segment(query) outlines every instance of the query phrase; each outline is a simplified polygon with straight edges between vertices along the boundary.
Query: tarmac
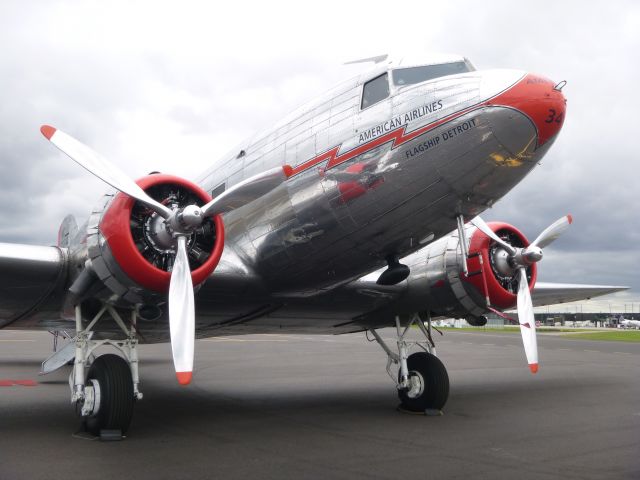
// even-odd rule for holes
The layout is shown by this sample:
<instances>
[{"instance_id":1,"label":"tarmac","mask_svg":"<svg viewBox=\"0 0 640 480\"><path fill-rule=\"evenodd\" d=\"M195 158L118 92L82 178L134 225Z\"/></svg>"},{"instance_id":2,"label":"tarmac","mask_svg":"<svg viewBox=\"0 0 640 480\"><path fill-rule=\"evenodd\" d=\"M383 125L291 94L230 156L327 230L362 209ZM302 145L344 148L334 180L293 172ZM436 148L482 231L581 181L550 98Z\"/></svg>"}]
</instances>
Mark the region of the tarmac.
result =
<instances>
[{"instance_id":1,"label":"tarmac","mask_svg":"<svg viewBox=\"0 0 640 480\"><path fill-rule=\"evenodd\" d=\"M267 335L215 338L197 341L194 384L182 388L176 383L169 345L147 345L140 348L143 399L136 406L131 429L123 442L102 442L75 435L80 425L69 402L68 367L43 377L38 376L41 361L51 352L52 338L47 332L0 331L0 479L207 479L212 478L306 479L410 478L519 479L640 479L640 344L578 340L556 335L539 335L540 372L531 376L525 362L519 334L448 332L437 338L438 355L448 368L452 390L441 417L400 414L394 385L385 373L386 356L377 344L368 342L363 333L341 336ZM392 339L391 329L382 335Z\"/></svg>"}]
</instances>

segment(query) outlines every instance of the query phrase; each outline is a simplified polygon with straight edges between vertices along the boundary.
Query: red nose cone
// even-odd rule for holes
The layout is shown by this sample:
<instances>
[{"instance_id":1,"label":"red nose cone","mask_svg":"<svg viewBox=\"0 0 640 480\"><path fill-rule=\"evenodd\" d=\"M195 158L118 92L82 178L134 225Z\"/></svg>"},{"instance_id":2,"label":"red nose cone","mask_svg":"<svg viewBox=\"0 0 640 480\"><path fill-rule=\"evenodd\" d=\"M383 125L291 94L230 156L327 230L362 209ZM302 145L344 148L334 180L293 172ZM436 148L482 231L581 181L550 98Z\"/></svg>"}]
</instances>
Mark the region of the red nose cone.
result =
<instances>
[{"instance_id":1,"label":"red nose cone","mask_svg":"<svg viewBox=\"0 0 640 480\"><path fill-rule=\"evenodd\" d=\"M538 133L538 147L555 137L560 130L564 121L566 109L566 100L561 91L553 89L556 84L550 80L540 76L528 74L518 83L492 101L492 103L505 104L526 114L535 125Z\"/></svg>"}]
</instances>

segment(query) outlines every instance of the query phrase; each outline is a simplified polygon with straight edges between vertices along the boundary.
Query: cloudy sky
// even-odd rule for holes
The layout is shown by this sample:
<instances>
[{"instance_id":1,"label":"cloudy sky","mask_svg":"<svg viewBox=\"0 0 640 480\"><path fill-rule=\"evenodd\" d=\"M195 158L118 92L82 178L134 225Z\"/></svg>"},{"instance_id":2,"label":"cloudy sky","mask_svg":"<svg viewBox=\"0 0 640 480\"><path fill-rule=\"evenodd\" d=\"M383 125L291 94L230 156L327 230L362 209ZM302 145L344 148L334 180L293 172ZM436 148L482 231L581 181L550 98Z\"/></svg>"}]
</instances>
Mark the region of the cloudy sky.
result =
<instances>
[{"instance_id":1,"label":"cloudy sky","mask_svg":"<svg viewBox=\"0 0 640 480\"><path fill-rule=\"evenodd\" d=\"M608 2L523 1L467 2L379 2L298 2L28 1L0 1L0 164L0 241L39 244L54 244L59 223L68 212L82 219L106 188L50 145L39 133L40 124L50 123L91 145L135 178L155 169L192 178L245 137L271 124L294 108L338 81L356 74L359 67L341 65L346 61L386 53L444 52L465 54L479 69L498 67L526 69L556 80L567 80L568 113L562 133L542 164L494 208L484 214L484 219L510 221L532 238L548 224L565 213L573 213L575 221L570 231L547 250L539 272L542 280L631 286L633 290L584 305L584 310L597 309L640 310L640 190L636 141L640 135L637 121L640 36L640 3L632 1Z\"/></svg>"}]
</instances>

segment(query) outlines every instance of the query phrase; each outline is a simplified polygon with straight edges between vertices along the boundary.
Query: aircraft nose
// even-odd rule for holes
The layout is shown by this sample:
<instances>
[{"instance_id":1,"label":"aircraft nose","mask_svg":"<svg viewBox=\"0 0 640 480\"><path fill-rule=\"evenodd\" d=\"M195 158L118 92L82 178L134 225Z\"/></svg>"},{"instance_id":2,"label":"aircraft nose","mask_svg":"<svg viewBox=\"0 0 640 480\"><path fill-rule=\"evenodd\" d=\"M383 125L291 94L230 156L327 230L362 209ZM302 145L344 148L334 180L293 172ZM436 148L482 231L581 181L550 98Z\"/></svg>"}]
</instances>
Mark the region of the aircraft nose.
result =
<instances>
[{"instance_id":1,"label":"aircraft nose","mask_svg":"<svg viewBox=\"0 0 640 480\"><path fill-rule=\"evenodd\" d=\"M488 105L500 105L516 109L529 117L535 126L538 134L538 147L555 137L562 127L564 121L566 109L566 100L561 90L566 82L556 83L542 76L530 73L524 75L519 81L493 98L488 100Z\"/></svg>"}]
</instances>

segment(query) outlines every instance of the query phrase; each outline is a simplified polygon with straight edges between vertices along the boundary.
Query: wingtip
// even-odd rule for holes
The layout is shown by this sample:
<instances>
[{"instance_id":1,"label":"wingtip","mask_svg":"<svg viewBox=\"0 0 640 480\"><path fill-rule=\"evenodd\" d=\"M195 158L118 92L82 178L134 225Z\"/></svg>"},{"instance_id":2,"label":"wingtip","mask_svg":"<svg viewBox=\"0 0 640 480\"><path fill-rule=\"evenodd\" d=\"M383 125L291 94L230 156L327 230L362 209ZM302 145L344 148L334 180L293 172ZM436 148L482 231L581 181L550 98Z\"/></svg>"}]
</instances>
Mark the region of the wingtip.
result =
<instances>
[{"instance_id":1,"label":"wingtip","mask_svg":"<svg viewBox=\"0 0 640 480\"><path fill-rule=\"evenodd\" d=\"M189 385L192 379L192 372L176 372L176 376L178 381L180 385Z\"/></svg>"},{"instance_id":2,"label":"wingtip","mask_svg":"<svg viewBox=\"0 0 640 480\"><path fill-rule=\"evenodd\" d=\"M571 214L569 214L567 215L568 223L571 224L572 224L573 220L573 218Z\"/></svg>"},{"instance_id":3,"label":"wingtip","mask_svg":"<svg viewBox=\"0 0 640 480\"><path fill-rule=\"evenodd\" d=\"M528 365L532 374L536 374L538 371L538 363L533 363Z\"/></svg>"},{"instance_id":4,"label":"wingtip","mask_svg":"<svg viewBox=\"0 0 640 480\"><path fill-rule=\"evenodd\" d=\"M47 125L42 125L40 129L41 132L49 141L54 134L55 134L56 130L54 127Z\"/></svg>"}]
</instances>

